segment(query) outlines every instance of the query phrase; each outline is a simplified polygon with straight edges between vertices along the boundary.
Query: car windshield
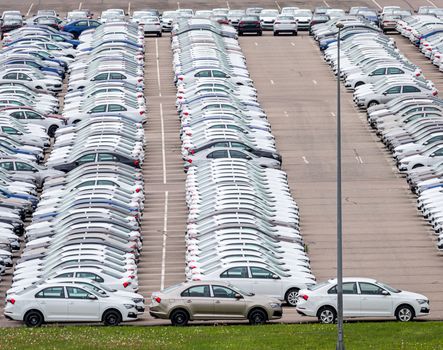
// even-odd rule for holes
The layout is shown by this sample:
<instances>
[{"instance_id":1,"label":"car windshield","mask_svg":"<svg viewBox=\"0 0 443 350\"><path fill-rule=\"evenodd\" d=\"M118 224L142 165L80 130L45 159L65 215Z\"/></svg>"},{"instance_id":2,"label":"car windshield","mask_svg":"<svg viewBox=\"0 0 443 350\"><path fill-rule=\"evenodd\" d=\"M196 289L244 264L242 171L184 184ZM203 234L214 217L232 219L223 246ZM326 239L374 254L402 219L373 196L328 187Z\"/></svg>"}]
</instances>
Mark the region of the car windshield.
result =
<instances>
[{"instance_id":1,"label":"car windshield","mask_svg":"<svg viewBox=\"0 0 443 350\"><path fill-rule=\"evenodd\" d=\"M393 293L399 293L402 291L398 289L397 289L386 284L381 282L377 282L378 285L384 288Z\"/></svg>"},{"instance_id":2,"label":"car windshield","mask_svg":"<svg viewBox=\"0 0 443 350\"><path fill-rule=\"evenodd\" d=\"M259 20L258 17L252 16L248 16L250 17L244 17L240 19L243 21L257 21Z\"/></svg>"},{"instance_id":3,"label":"car windshield","mask_svg":"<svg viewBox=\"0 0 443 350\"><path fill-rule=\"evenodd\" d=\"M239 293L243 295L252 296L256 295L253 293L246 292L235 286L231 284L228 284L229 287Z\"/></svg>"},{"instance_id":4,"label":"car windshield","mask_svg":"<svg viewBox=\"0 0 443 350\"><path fill-rule=\"evenodd\" d=\"M259 14L262 16L276 16L280 13L276 10L264 10Z\"/></svg>"},{"instance_id":5,"label":"car windshield","mask_svg":"<svg viewBox=\"0 0 443 350\"><path fill-rule=\"evenodd\" d=\"M311 16L312 14L310 10L296 10L295 12L294 10L294 15L297 16Z\"/></svg>"},{"instance_id":6,"label":"car windshield","mask_svg":"<svg viewBox=\"0 0 443 350\"><path fill-rule=\"evenodd\" d=\"M330 284L329 281L325 281L327 282L324 282L307 287L309 288L307 289L313 291L321 288L325 286Z\"/></svg>"},{"instance_id":7,"label":"car windshield","mask_svg":"<svg viewBox=\"0 0 443 350\"><path fill-rule=\"evenodd\" d=\"M160 291L163 293L168 293L182 286L183 284L184 283L179 283L163 289L163 290Z\"/></svg>"}]
</instances>

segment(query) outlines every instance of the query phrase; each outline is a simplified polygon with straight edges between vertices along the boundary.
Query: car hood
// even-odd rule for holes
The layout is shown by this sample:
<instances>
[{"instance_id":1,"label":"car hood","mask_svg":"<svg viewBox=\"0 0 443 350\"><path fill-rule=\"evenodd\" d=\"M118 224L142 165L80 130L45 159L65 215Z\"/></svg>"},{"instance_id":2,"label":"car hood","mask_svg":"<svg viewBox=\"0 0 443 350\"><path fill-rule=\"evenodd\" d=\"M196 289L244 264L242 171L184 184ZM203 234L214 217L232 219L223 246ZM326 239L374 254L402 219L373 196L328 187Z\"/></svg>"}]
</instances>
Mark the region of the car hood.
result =
<instances>
[{"instance_id":1,"label":"car hood","mask_svg":"<svg viewBox=\"0 0 443 350\"><path fill-rule=\"evenodd\" d=\"M424 299L428 299L427 297L421 294L416 293L407 291L402 291L399 293L393 293L393 295L402 297L407 298Z\"/></svg>"}]
</instances>

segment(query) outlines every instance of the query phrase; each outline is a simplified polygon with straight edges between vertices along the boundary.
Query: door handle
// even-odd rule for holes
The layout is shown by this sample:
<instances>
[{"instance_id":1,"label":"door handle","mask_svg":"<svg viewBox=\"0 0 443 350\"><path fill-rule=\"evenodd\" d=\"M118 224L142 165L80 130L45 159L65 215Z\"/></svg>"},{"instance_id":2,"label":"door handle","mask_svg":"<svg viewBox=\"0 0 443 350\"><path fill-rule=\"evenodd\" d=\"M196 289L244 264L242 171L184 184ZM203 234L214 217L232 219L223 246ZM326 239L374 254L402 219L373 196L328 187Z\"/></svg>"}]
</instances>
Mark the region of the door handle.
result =
<instances>
[{"instance_id":1,"label":"door handle","mask_svg":"<svg viewBox=\"0 0 443 350\"><path fill-rule=\"evenodd\" d=\"M192 300L187 300L187 303L192 303Z\"/></svg>"}]
</instances>

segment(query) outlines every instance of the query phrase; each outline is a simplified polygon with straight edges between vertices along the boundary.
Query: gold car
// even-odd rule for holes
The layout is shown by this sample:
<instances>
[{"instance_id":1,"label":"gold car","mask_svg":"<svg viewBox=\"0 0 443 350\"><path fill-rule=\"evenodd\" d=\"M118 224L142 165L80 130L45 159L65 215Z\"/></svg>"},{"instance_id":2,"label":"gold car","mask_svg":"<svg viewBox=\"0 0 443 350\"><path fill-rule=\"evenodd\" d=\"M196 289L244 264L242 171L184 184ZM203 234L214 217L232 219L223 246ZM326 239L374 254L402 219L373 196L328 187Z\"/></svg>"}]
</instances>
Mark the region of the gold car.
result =
<instances>
[{"instance_id":1,"label":"gold car","mask_svg":"<svg viewBox=\"0 0 443 350\"><path fill-rule=\"evenodd\" d=\"M227 283L220 281L193 281L191 282L186 282L172 286L152 294L151 303L149 307L151 316L163 319L170 319L172 324L178 326L185 326L189 321L196 320L241 320L248 319L251 324L262 324L269 320L282 318L282 310L281 303L278 299L246 293Z\"/></svg>"}]
</instances>

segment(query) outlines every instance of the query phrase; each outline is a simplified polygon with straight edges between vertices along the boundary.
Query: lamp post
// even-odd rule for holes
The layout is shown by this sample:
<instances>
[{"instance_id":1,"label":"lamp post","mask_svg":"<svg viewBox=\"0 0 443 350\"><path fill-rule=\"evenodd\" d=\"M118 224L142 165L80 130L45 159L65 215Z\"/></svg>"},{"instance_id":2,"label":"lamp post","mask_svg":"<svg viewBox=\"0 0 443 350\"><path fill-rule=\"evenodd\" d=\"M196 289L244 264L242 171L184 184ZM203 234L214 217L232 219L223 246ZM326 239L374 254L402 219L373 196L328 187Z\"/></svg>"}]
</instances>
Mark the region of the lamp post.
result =
<instances>
[{"instance_id":1,"label":"lamp post","mask_svg":"<svg viewBox=\"0 0 443 350\"><path fill-rule=\"evenodd\" d=\"M338 333L336 349L339 350L344 350L343 327L343 281L342 248L342 182L341 175L342 177L341 160L341 110L340 87L340 37L341 31L344 26L342 22L337 22L336 27L338 28L337 41L337 109L336 113L337 119L337 176L336 174L337 202L337 321Z\"/></svg>"}]
</instances>

